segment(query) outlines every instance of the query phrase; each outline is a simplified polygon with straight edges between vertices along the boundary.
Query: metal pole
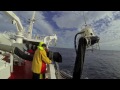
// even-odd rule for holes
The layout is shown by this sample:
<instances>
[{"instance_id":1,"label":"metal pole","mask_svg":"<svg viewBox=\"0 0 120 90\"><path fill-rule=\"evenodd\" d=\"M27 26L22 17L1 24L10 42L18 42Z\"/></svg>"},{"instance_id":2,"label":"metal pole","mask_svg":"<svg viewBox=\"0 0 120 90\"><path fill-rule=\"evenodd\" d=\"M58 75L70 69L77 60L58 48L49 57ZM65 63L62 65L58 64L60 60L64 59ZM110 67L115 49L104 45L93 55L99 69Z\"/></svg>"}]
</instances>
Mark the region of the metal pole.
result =
<instances>
[{"instance_id":1,"label":"metal pole","mask_svg":"<svg viewBox=\"0 0 120 90\"><path fill-rule=\"evenodd\" d=\"M11 68L11 72L13 72L13 55L14 54L10 53L10 63L11 67L9 68Z\"/></svg>"},{"instance_id":2,"label":"metal pole","mask_svg":"<svg viewBox=\"0 0 120 90\"><path fill-rule=\"evenodd\" d=\"M32 39L30 38L32 38L32 34L33 24L35 20L35 12L34 10L32 17L30 21L29 29L28 30L28 38Z\"/></svg>"}]
</instances>

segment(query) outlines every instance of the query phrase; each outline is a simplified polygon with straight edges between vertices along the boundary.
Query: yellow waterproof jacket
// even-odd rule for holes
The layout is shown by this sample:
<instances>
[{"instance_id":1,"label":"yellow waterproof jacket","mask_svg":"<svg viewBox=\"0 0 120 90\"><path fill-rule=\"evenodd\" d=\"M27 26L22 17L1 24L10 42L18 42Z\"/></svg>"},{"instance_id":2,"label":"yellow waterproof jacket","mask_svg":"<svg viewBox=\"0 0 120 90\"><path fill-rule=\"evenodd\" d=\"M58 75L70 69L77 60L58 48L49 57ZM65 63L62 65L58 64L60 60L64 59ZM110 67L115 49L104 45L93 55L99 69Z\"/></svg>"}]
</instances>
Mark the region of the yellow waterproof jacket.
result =
<instances>
[{"instance_id":1,"label":"yellow waterproof jacket","mask_svg":"<svg viewBox=\"0 0 120 90\"><path fill-rule=\"evenodd\" d=\"M42 63L42 59L45 63L50 64L51 62L51 60L47 57L46 52L44 49L40 50L39 47L35 52L32 63L32 72L35 73L40 74L41 73Z\"/></svg>"}]
</instances>

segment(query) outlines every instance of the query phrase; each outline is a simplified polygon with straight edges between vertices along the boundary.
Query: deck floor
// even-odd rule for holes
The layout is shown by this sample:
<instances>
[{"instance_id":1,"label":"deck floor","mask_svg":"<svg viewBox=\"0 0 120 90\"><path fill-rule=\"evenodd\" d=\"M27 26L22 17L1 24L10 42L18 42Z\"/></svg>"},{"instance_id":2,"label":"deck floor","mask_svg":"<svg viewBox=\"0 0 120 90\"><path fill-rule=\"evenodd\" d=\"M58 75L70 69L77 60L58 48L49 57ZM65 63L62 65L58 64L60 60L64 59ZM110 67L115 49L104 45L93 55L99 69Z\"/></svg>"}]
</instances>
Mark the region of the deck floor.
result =
<instances>
[{"instance_id":1,"label":"deck floor","mask_svg":"<svg viewBox=\"0 0 120 90\"><path fill-rule=\"evenodd\" d=\"M31 61L25 61L25 64L20 66L16 65L13 66L13 73L11 73L11 77L8 79L32 79L32 75L31 66Z\"/></svg>"}]
</instances>

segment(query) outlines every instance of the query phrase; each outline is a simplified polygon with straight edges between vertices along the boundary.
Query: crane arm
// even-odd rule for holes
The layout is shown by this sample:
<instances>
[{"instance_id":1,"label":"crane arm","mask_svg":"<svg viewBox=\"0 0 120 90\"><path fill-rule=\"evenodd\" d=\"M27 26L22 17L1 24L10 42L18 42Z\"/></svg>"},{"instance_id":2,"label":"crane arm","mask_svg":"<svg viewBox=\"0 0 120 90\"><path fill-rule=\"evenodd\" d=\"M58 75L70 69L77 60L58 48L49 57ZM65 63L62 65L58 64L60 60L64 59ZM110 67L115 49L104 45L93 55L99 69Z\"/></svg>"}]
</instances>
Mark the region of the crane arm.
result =
<instances>
[{"instance_id":1,"label":"crane arm","mask_svg":"<svg viewBox=\"0 0 120 90\"><path fill-rule=\"evenodd\" d=\"M21 22L19 18L11 11L4 11L6 15L7 15L15 22L13 23L17 23L16 24L18 31L22 32L23 31L23 27Z\"/></svg>"}]
</instances>

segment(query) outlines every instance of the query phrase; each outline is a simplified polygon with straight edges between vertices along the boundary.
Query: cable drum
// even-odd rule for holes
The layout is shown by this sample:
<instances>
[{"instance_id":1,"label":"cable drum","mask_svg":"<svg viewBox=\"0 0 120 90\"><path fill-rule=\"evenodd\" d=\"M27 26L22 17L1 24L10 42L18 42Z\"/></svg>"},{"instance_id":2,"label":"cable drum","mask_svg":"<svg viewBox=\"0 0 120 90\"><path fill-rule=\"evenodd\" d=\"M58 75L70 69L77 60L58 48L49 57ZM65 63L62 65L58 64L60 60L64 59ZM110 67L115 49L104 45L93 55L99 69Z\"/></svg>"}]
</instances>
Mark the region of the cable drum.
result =
<instances>
[{"instance_id":1,"label":"cable drum","mask_svg":"<svg viewBox=\"0 0 120 90\"><path fill-rule=\"evenodd\" d=\"M49 58L50 59L56 62L61 63L62 61L62 57L60 53L59 52L55 52L49 51L47 54L47 55Z\"/></svg>"}]
</instances>

